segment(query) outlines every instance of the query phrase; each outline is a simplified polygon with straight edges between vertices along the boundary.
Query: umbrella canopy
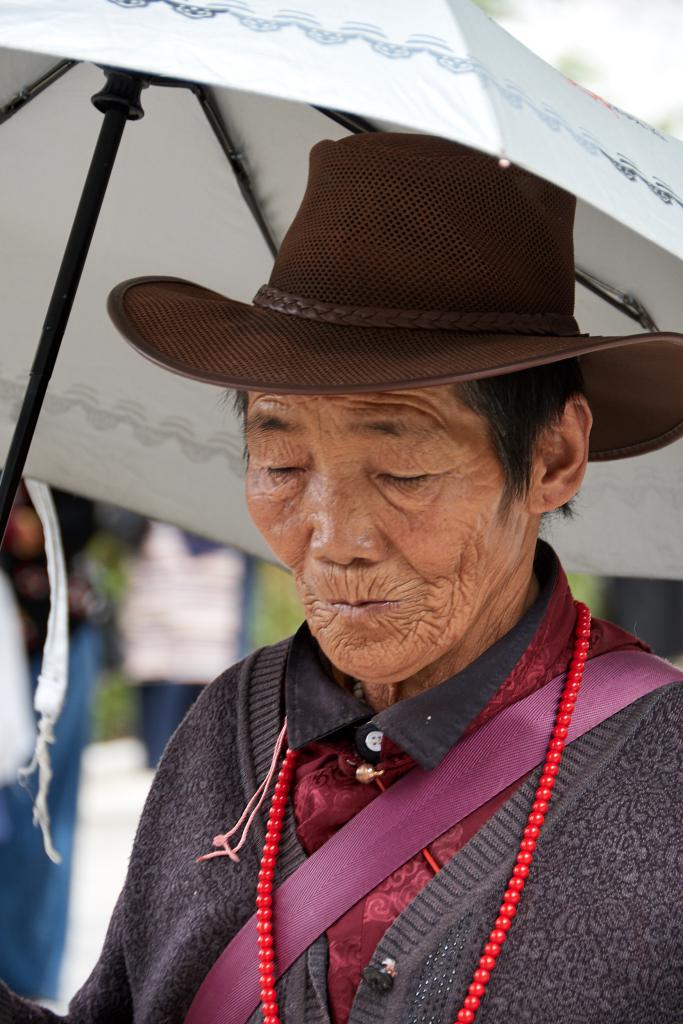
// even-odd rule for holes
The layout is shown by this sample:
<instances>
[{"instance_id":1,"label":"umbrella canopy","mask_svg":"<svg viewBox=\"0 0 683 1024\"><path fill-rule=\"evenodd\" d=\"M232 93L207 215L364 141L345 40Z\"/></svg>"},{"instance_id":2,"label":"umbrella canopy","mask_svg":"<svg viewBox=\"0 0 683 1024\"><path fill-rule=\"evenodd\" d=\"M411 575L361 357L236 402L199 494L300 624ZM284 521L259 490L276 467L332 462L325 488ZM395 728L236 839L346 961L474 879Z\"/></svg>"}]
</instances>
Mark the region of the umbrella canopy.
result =
<instances>
[{"instance_id":1,"label":"umbrella canopy","mask_svg":"<svg viewBox=\"0 0 683 1024\"><path fill-rule=\"evenodd\" d=\"M247 302L269 277L272 255L303 195L309 148L321 138L338 138L351 129L413 130L439 134L518 164L577 194L576 260L584 273L577 291L577 318L582 330L598 334L630 333L653 322L661 329L683 330L680 286L683 252L683 145L581 90L528 51L467 0L426 0L421 5L349 0L344 4L309 0L309 13L282 11L271 1L183 3L178 0L5 0L0 9L0 106L6 109L0 154L2 269L0 276L0 453L6 450L54 278L102 117L88 103L104 82L96 63L174 79L143 92L145 119L127 127L28 463L30 475L93 497L110 500L265 555L243 503L240 429L221 391L175 377L138 358L117 336L105 313L106 293L121 279L151 273L185 277ZM591 465L575 523L555 525L552 537L570 568L605 573L683 577L683 441L662 451L622 462ZM180 80L204 85L194 90L170 87Z\"/></svg>"}]
</instances>

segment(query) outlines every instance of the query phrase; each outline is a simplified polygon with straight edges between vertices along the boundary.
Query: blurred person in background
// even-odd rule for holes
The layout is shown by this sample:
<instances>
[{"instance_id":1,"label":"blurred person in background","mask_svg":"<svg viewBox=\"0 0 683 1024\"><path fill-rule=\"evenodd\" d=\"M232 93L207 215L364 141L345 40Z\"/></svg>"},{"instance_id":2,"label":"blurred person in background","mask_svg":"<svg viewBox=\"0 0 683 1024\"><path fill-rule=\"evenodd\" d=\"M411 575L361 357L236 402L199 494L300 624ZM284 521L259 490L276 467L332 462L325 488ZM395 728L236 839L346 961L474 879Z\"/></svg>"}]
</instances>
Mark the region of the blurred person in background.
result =
<instances>
[{"instance_id":1,"label":"blurred person in background","mask_svg":"<svg viewBox=\"0 0 683 1024\"><path fill-rule=\"evenodd\" d=\"M41 832L32 824L32 793L17 782L5 786L0 793L5 812L5 827L0 849L0 977L23 995L48 999L57 998L60 970L65 944L81 755L89 735L91 702L100 669L101 645L97 619L98 599L88 575L85 550L96 528L94 504L87 500L55 489L53 495L61 530L68 581L70 634L68 687L64 706L56 727L51 753L53 776L48 799L54 843L63 860L54 865L45 854ZM18 605L33 689L38 683L50 607L50 591L41 523L26 493L22 491L12 512L0 558L0 563L10 582Z\"/></svg>"},{"instance_id":2,"label":"blurred person in background","mask_svg":"<svg viewBox=\"0 0 683 1024\"><path fill-rule=\"evenodd\" d=\"M155 768L168 740L205 685L247 652L246 629L250 569L245 555L166 524L152 522L133 561L127 594L120 615L124 670L139 692L140 735L145 747L148 767Z\"/></svg>"}]
</instances>

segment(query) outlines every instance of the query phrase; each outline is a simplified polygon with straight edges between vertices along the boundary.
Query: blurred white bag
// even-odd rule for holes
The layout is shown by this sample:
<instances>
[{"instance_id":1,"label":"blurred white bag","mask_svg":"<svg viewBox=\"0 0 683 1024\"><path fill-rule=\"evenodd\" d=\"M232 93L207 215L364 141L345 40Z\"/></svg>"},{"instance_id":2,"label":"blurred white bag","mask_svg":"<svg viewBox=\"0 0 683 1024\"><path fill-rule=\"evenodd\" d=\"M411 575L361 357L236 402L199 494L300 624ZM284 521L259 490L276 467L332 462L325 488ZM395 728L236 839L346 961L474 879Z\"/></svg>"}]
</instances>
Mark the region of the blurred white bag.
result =
<instances>
[{"instance_id":1,"label":"blurred white bag","mask_svg":"<svg viewBox=\"0 0 683 1024\"><path fill-rule=\"evenodd\" d=\"M18 770L30 758L35 739L35 722L32 710L32 694L28 661L25 649L19 613L11 586L4 573L0 572L0 709L0 786L16 782Z\"/></svg>"}]
</instances>

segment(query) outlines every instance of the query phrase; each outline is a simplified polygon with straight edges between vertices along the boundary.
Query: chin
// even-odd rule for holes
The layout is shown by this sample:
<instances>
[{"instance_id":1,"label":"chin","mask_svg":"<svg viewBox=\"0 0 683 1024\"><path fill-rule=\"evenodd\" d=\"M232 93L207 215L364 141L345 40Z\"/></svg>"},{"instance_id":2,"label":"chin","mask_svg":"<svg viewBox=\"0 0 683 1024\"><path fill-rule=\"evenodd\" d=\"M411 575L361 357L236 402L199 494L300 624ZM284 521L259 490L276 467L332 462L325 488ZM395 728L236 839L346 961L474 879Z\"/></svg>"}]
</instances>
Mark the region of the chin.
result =
<instances>
[{"instance_id":1,"label":"chin","mask_svg":"<svg viewBox=\"0 0 683 1024\"><path fill-rule=\"evenodd\" d=\"M389 685L407 678L417 672L432 660L427 654L423 660L415 660L413 651L411 660L406 659L406 652L399 647L388 651L386 645L355 639L354 645L335 638L335 642L329 644L323 634L317 638L323 651L337 669L347 675L366 683L382 684Z\"/></svg>"}]
</instances>

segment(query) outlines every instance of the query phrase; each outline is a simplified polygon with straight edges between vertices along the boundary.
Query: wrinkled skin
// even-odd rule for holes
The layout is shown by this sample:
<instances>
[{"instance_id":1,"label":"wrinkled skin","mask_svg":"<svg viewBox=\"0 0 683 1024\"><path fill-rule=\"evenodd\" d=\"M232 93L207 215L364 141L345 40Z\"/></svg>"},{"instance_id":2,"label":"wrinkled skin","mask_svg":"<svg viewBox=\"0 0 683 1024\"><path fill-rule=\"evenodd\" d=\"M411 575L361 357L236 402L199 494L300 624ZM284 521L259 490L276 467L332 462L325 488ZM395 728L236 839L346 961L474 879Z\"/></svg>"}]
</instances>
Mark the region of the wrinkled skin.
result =
<instances>
[{"instance_id":1,"label":"wrinkled skin","mask_svg":"<svg viewBox=\"0 0 683 1024\"><path fill-rule=\"evenodd\" d=\"M534 455L531 484L524 498L510 500L506 494L503 473L483 418L457 398L451 385L440 387L350 396L284 396L250 393L247 423L247 498L252 518L277 557L292 570L310 629L339 676L361 680L367 700L377 710L440 682L467 665L513 627L537 595L533 558L541 515L567 502L577 492L585 472L591 416L584 399L570 400L559 424L542 435Z\"/></svg>"}]
</instances>

